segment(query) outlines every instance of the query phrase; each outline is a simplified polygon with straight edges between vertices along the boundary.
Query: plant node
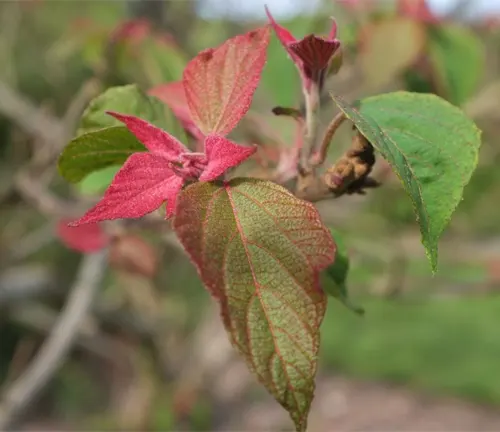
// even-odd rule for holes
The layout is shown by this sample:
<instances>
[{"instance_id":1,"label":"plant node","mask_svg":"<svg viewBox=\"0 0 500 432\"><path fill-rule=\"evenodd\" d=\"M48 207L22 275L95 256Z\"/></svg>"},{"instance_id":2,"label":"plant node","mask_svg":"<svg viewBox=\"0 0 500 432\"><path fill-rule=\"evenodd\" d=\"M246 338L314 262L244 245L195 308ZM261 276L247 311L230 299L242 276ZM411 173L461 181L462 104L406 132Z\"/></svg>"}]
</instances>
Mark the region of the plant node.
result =
<instances>
[{"instance_id":1,"label":"plant node","mask_svg":"<svg viewBox=\"0 0 500 432\"><path fill-rule=\"evenodd\" d=\"M324 176L325 183L334 194L338 196L345 194L366 194L365 188L374 188L380 186L379 182L369 176L375 163L375 155L373 146L358 130L353 138L351 146L337 162L331 167L327 171Z\"/></svg>"}]
</instances>

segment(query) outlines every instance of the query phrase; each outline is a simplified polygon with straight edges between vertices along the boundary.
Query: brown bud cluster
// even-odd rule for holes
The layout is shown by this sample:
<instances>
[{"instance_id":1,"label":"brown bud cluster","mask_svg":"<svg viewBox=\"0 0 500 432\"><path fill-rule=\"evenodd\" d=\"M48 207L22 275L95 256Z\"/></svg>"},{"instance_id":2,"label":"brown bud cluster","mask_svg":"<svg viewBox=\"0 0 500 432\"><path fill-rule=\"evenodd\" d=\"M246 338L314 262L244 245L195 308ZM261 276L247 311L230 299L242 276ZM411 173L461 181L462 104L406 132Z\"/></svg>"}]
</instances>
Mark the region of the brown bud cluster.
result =
<instances>
[{"instance_id":1,"label":"brown bud cluster","mask_svg":"<svg viewBox=\"0 0 500 432\"><path fill-rule=\"evenodd\" d=\"M345 194L366 194L365 188L374 188L380 185L376 180L369 176L375 163L375 155L373 146L358 130L353 138L351 146L337 162L325 172L324 179L325 183L335 195L339 196Z\"/></svg>"}]
</instances>

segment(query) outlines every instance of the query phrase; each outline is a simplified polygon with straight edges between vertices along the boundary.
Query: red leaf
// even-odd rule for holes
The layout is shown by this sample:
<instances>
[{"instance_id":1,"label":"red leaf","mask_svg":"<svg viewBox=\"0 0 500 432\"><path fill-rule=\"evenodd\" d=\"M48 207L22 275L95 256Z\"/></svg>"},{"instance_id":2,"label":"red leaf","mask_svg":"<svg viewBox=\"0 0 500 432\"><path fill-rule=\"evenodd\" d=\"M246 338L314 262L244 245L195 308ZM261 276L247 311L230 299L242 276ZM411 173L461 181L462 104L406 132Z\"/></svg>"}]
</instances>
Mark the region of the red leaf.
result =
<instances>
[{"instance_id":1,"label":"red leaf","mask_svg":"<svg viewBox=\"0 0 500 432\"><path fill-rule=\"evenodd\" d=\"M225 172L228 169L237 166L257 151L256 146L248 147L237 144L220 135L208 135L205 140L205 152L208 162L199 179L201 181L211 181L215 179Z\"/></svg>"},{"instance_id":2,"label":"red leaf","mask_svg":"<svg viewBox=\"0 0 500 432\"><path fill-rule=\"evenodd\" d=\"M317 83L320 89L324 83L324 77L336 51L340 48L340 42L336 39L337 27L335 20L333 20L331 29L328 37L324 38L310 35L298 40L287 30L276 23L266 6L266 12L272 26L279 40L295 64L301 77L303 88L309 91L311 87L312 83Z\"/></svg>"},{"instance_id":3,"label":"red leaf","mask_svg":"<svg viewBox=\"0 0 500 432\"><path fill-rule=\"evenodd\" d=\"M159 208L163 202L167 201L167 217L172 215L175 205L176 197L183 185L183 179L176 176L169 166L169 161L163 157L147 153L135 153L129 157L112 182L101 201L80 219L72 223L72 226L102 221L123 218L139 218Z\"/></svg>"},{"instance_id":4,"label":"red leaf","mask_svg":"<svg viewBox=\"0 0 500 432\"><path fill-rule=\"evenodd\" d=\"M183 78L187 101L191 112L191 117L195 123L206 136L211 133L225 135L229 133L246 113L250 107L253 95L257 87L266 59L266 52L269 41L269 29L267 26L232 38L216 49L208 49L202 52L189 62L184 71Z\"/></svg>"},{"instance_id":5,"label":"red leaf","mask_svg":"<svg viewBox=\"0 0 500 432\"><path fill-rule=\"evenodd\" d=\"M300 61L295 53L289 48L289 44L298 41L292 34L292 33L285 28L279 25L275 20L271 14L267 6L265 6L265 10L271 25L275 33L279 40L290 56L294 62Z\"/></svg>"},{"instance_id":6,"label":"red leaf","mask_svg":"<svg viewBox=\"0 0 500 432\"><path fill-rule=\"evenodd\" d=\"M126 125L126 126L151 153L162 156L171 160L175 160L180 154L188 151L188 149L179 141L176 138L165 131L142 119L131 115L120 114L115 112L107 111L106 113L112 116Z\"/></svg>"},{"instance_id":7,"label":"red leaf","mask_svg":"<svg viewBox=\"0 0 500 432\"><path fill-rule=\"evenodd\" d=\"M310 79L317 80L317 76L327 69L334 54L340 46L340 42L336 39L326 40L315 36L311 34L300 40L290 44L289 48L297 57L301 59L305 76ZM335 30L331 30L336 32L336 25Z\"/></svg>"},{"instance_id":8,"label":"red leaf","mask_svg":"<svg viewBox=\"0 0 500 432\"><path fill-rule=\"evenodd\" d=\"M103 248L108 244L109 240L106 234L98 224L90 224L79 227L71 227L67 225L72 221L68 219L64 219L59 221L56 228L56 232L58 237L66 247L80 252L87 253L95 252Z\"/></svg>"},{"instance_id":9,"label":"red leaf","mask_svg":"<svg viewBox=\"0 0 500 432\"><path fill-rule=\"evenodd\" d=\"M191 114L187 102L183 84L182 81L176 81L160 85L149 90L149 94L158 98L168 106L179 120L183 126L192 136L198 140L203 140L204 135L195 124L191 118Z\"/></svg>"}]
</instances>

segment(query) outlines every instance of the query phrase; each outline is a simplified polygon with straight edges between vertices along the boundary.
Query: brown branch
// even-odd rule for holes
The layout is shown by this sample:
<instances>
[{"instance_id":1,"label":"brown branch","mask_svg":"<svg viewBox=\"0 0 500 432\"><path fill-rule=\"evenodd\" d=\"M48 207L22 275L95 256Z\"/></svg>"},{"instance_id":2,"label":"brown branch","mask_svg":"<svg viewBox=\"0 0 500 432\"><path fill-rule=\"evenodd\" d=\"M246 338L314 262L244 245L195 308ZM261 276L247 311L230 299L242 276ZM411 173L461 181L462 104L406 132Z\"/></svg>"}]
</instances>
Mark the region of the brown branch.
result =
<instances>
[{"instance_id":1,"label":"brown branch","mask_svg":"<svg viewBox=\"0 0 500 432\"><path fill-rule=\"evenodd\" d=\"M5 390L0 403L0 430L6 430L12 426L27 407L33 402L40 392L52 378L62 364L73 345L80 327L88 312L105 273L107 253L103 251L96 254L88 255L84 257L74 284L71 290L66 304L46 341L24 374Z\"/></svg>"},{"instance_id":2,"label":"brown branch","mask_svg":"<svg viewBox=\"0 0 500 432\"><path fill-rule=\"evenodd\" d=\"M337 130L343 123L347 118L343 112L340 112L334 117L328 126L326 130L319 148L317 153L313 154L310 161L313 166L321 165L325 161L329 146Z\"/></svg>"}]
</instances>

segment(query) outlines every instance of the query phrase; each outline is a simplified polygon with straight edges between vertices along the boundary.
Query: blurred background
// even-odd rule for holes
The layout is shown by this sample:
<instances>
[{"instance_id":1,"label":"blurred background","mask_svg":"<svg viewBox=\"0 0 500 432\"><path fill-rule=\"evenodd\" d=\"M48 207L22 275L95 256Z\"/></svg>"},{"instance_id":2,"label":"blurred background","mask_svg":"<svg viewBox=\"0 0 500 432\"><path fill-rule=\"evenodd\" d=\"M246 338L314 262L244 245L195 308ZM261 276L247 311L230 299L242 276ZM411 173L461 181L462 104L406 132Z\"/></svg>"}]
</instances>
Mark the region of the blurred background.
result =
<instances>
[{"instance_id":1,"label":"blurred background","mask_svg":"<svg viewBox=\"0 0 500 432\"><path fill-rule=\"evenodd\" d=\"M310 431L366 430L451 431L500 430L500 205L500 0L358 1L305 0L81 1L22 0L0 3L0 428L20 430L255 431L292 429L286 413L255 381L227 341L215 306L167 225L126 225L108 257L77 252L73 242L107 243L103 233L85 232L76 240L64 228L65 221L82 213L101 193L102 177L86 179L77 186L69 186L56 172L57 155L74 134L80 114L91 99L110 86L136 83L145 90L181 78L184 65L199 51L265 22L264 2L277 20L297 36L328 33L331 15L336 18L345 56L342 70L327 82L328 89L350 100L399 89L434 93L463 108L484 132L479 165L440 244L440 267L436 277L431 275L409 199L382 160L374 170L383 187L360 197L349 196L318 205L325 221L343 234L352 259L348 285L353 302L367 310L361 318L331 298L322 329L322 345L316 395L310 418ZM293 121L272 116L271 110L275 105L300 107L301 95L298 73L273 34L267 64L249 116L236 132L241 141L260 143L260 159L252 169L264 170L296 139ZM332 144L329 159L333 161L350 145L347 127ZM325 97L321 124L325 126L336 111ZM71 348L61 363L50 356L69 348L64 338L71 338ZM31 361L45 355L42 366L33 370Z\"/></svg>"}]
</instances>

